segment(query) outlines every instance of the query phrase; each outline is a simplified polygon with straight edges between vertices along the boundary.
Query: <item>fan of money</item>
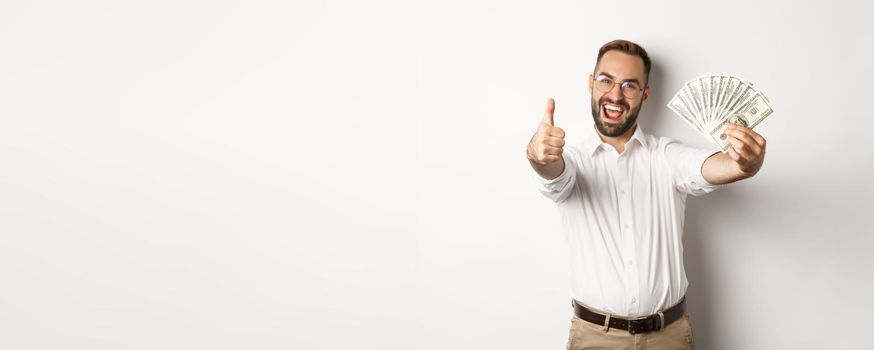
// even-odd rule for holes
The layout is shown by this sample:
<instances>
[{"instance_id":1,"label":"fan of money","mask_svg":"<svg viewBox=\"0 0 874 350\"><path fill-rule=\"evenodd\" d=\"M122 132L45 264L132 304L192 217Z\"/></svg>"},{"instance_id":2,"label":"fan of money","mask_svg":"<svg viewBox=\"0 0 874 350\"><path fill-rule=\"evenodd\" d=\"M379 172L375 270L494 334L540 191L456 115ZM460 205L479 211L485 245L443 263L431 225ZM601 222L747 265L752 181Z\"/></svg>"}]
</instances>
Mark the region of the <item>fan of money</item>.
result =
<instances>
[{"instance_id":1,"label":"fan of money","mask_svg":"<svg viewBox=\"0 0 874 350\"><path fill-rule=\"evenodd\" d=\"M770 102L752 83L732 75L707 73L685 83L670 101L667 106L723 152L727 152L731 146L723 133L729 123L735 123L752 129L774 112Z\"/></svg>"}]
</instances>

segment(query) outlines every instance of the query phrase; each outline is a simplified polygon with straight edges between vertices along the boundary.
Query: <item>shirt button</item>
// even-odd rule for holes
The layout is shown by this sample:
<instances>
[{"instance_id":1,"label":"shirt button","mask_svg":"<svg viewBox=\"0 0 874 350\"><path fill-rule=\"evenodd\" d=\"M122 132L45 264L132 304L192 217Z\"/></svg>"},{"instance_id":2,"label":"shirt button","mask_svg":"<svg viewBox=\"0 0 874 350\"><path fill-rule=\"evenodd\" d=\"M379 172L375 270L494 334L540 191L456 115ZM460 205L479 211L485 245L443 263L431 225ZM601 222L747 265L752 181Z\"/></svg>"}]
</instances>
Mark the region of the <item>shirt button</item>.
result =
<instances>
[{"instance_id":1,"label":"shirt button","mask_svg":"<svg viewBox=\"0 0 874 350\"><path fill-rule=\"evenodd\" d=\"M625 190L623 189L624 190L620 190L620 194L623 195L625 194Z\"/></svg>"},{"instance_id":2,"label":"shirt button","mask_svg":"<svg viewBox=\"0 0 874 350\"><path fill-rule=\"evenodd\" d=\"M632 298L631 301L631 303L636 303L636 298Z\"/></svg>"},{"instance_id":3,"label":"shirt button","mask_svg":"<svg viewBox=\"0 0 874 350\"><path fill-rule=\"evenodd\" d=\"M629 224L625 223L627 224L624 224L624 228L628 229L629 228Z\"/></svg>"},{"instance_id":4,"label":"shirt button","mask_svg":"<svg viewBox=\"0 0 874 350\"><path fill-rule=\"evenodd\" d=\"M627 262L628 266L629 266L633 265L633 261L632 260L628 260Z\"/></svg>"}]
</instances>

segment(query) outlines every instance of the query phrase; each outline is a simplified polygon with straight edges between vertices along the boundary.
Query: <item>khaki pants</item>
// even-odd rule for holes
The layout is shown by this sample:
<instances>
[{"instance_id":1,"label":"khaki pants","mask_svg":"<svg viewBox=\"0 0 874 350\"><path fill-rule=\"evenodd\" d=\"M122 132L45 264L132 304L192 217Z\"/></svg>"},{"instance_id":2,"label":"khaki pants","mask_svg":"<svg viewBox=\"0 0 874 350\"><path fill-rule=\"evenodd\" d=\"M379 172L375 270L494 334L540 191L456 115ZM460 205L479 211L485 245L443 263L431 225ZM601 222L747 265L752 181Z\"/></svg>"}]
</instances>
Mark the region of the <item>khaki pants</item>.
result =
<instances>
[{"instance_id":1,"label":"khaki pants","mask_svg":"<svg viewBox=\"0 0 874 350\"><path fill-rule=\"evenodd\" d=\"M686 314L663 329L645 333L631 334L627 331L618 329L609 329L606 333L603 325L597 325L573 316L567 347L568 350L599 349L656 350L669 349L694 349L694 343L692 330L688 315Z\"/></svg>"}]
</instances>

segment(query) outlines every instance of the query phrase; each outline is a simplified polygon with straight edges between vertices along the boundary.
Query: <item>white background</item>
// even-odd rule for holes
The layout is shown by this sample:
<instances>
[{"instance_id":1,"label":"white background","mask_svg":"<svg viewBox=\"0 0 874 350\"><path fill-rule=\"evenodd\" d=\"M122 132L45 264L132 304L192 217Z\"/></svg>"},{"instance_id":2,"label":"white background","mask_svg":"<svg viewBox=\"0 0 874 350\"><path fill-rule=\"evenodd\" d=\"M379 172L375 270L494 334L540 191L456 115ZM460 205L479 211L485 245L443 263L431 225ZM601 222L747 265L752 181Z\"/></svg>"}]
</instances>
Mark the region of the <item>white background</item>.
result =
<instances>
[{"instance_id":1,"label":"white background","mask_svg":"<svg viewBox=\"0 0 874 350\"><path fill-rule=\"evenodd\" d=\"M684 81L708 71L734 73L755 82L771 99L777 112L757 128L769 141L765 165L757 177L688 201L685 241L691 315L698 346L703 349L869 349L874 290L872 216L871 95L874 73L870 4L837 0L804 5L799 2L446 2L314 2L190 1L110 2L19 1L0 4L0 349L556 349L565 347L571 317L567 259L554 205L535 191L523 152L549 96L557 100L555 122L575 141L591 123L586 82L600 44L619 37L642 43L653 59L653 93L640 118L644 130L704 147L706 141L663 106Z\"/></svg>"}]
</instances>

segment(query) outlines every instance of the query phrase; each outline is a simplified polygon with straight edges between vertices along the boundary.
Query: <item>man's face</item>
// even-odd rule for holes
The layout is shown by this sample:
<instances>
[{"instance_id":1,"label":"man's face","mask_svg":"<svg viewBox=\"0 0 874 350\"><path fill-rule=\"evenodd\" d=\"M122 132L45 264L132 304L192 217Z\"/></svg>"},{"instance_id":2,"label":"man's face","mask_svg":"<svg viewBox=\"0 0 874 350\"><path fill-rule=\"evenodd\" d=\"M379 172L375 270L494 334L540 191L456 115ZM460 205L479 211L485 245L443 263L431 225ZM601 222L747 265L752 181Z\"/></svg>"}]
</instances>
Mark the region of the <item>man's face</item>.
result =
<instances>
[{"instance_id":1,"label":"man's face","mask_svg":"<svg viewBox=\"0 0 874 350\"><path fill-rule=\"evenodd\" d=\"M648 97L650 88L646 83L645 67L642 58L613 50L605 53L597 65L594 73L589 79L589 87L592 98L592 113L595 124L601 134L605 136L616 137L624 134L634 126L642 105ZM612 89L604 93L596 87L599 79L603 81L605 78L614 82ZM641 87L644 91L638 91L637 96L630 98L623 93L623 83L627 83L626 90L631 91L630 87Z\"/></svg>"}]
</instances>

